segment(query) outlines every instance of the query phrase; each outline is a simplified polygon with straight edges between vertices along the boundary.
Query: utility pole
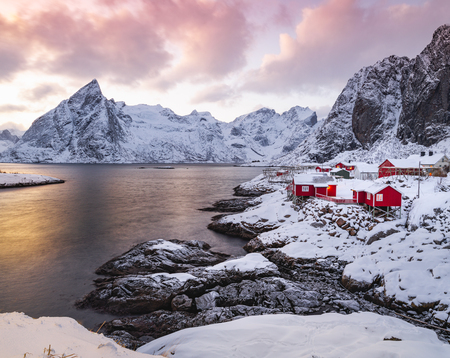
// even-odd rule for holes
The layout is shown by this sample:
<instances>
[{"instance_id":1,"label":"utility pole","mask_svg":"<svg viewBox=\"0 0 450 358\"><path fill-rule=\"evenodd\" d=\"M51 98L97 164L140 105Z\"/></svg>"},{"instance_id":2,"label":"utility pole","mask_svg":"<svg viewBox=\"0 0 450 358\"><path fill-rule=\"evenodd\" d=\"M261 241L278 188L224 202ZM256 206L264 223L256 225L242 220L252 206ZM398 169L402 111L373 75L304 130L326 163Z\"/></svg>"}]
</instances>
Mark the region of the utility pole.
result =
<instances>
[{"instance_id":1,"label":"utility pole","mask_svg":"<svg viewBox=\"0 0 450 358\"><path fill-rule=\"evenodd\" d=\"M421 163L419 160L419 171L418 186L418 198L420 198L420 177L421 171L420 169Z\"/></svg>"}]
</instances>

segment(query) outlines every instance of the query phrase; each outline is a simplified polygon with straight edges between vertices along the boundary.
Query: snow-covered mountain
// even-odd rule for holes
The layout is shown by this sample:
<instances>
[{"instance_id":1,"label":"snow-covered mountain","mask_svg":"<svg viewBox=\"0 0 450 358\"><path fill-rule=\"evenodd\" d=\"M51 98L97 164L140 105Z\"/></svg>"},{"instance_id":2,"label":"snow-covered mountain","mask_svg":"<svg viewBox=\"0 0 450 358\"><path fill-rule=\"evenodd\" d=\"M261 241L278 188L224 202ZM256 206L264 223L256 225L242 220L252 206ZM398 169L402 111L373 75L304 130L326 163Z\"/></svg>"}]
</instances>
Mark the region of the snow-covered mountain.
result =
<instances>
[{"instance_id":1,"label":"snow-covered mountain","mask_svg":"<svg viewBox=\"0 0 450 358\"><path fill-rule=\"evenodd\" d=\"M240 149L246 158L252 158L264 160L271 156L275 159L280 156L288 153L295 149L312 131L317 123L317 118L316 113L309 109L296 106L285 112L280 115L271 109L264 108L252 113L238 117L232 123L223 123L223 130L227 146Z\"/></svg>"},{"instance_id":2,"label":"snow-covered mountain","mask_svg":"<svg viewBox=\"0 0 450 358\"><path fill-rule=\"evenodd\" d=\"M19 137L17 135L13 134L11 130L5 129L4 130L0 130L0 152L1 152L11 147L16 143L19 141Z\"/></svg>"},{"instance_id":3,"label":"snow-covered mountain","mask_svg":"<svg viewBox=\"0 0 450 358\"><path fill-rule=\"evenodd\" d=\"M411 60L405 57L391 56L358 71L349 81L337 99L331 111L321 127L292 152L279 160L278 164L295 164L302 161L326 162L332 159L339 160L364 160L378 162L388 157L399 158L422 151L427 148L443 152L450 144L450 25L443 25L436 30L430 44L415 58Z\"/></svg>"},{"instance_id":4,"label":"snow-covered mountain","mask_svg":"<svg viewBox=\"0 0 450 358\"><path fill-rule=\"evenodd\" d=\"M317 121L316 113L307 108L294 107L281 115L272 110L265 108L238 118L231 123L219 122L208 112L198 112L194 110L190 115L181 116L176 114L171 110L160 106L140 105L128 106L124 103L105 99L97 81L93 80L55 108L34 121L31 127L15 145L0 154L0 160L7 162L118 163L130 162L151 163L203 162L236 163L254 161L268 162L292 150L310 134Z\"/></svg>"}]
</instances>

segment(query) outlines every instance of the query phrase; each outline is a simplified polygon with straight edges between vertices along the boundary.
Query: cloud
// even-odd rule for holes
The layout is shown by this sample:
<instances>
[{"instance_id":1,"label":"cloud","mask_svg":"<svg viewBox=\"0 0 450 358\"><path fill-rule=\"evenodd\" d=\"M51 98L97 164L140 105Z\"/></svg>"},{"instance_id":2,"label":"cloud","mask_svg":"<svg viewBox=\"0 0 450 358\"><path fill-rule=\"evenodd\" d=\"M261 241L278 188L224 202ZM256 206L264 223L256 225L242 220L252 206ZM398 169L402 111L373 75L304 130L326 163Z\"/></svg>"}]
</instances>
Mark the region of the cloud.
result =
<instances>
[{"instance_id":1,"label":"cloud","mask_svg":"<svg viewBox=\"0 0 450 358\"><path fill-rule=\"evenodd\" d=\"M280 54L266 54L260 67L247 73L243 79L243 89L255 92L271 92L284 93L314 90L321 87L330 87L341 88L350 77L361 68L393 54L415 56L430 42L433 31L440 25L447 21L450 8L450 2L443 0L431 0L419 5L410 5L404 4L388 6L386 1L375 2L363 7L359 0L328 0L319 6L302 9L302 20L297 24L294 38L287 34L281 34L279 40Z\"/></svg>"},{"instance_id":2,"label":"cloud","mask_svg":"<svg viewBox=\"0 0 450 358\"><path fill-rule=\"evenodd\" d=\"M26 63L26 52L23 50L26 49L26 42L20 27L16 24L9 21L0 15L0 32L1 36L0 47L0 81L5 80L9 80L13 77L15 73L23 69Z\"/></svg>"},{"instance_id":3,"label":"cloud","mask_svg":"<svg viewBox=\"0 0 450 358\"><path fill-rule=\"evenodd\" d=\"M207 102L221 102L228 101L232 99L236 99L237 94L232 88L226 85L218 84L220 85L211 86L196 93L191 100L191 104L197 104Z\"/></svg>"},{"instance_id":4,"label":"cloud","mask_svg":"<svg viewBox=\"0 0 450 358\"><path fill-rule=\"evenodd\" d=\"M9 121L8 122L2 123L0 125L0 130L5 130L3 129L22 131L26 131L27 129L23 124Z\"/></svg>"},{"instance_id":5,"label":"cloud","mask_svg":"<svg viewBox=\"0 0 450 358\"><path fill-rule=\"evenodd\" d=\"M131 1L97 0L91 8L71 8L56 2L43 10L18 13L13 20L0 19L0 29L2 36L0 47L0 79L8 79L23 68L80 79L105 78L123 84L151 79L165 82L168 88L181 81L193 81L222 78L246 65L245 53L251 40L251 29L240 6L240 1L190 0L139 0Z\"/></svg>"},{"instance_id":6,"label":"cloud","mask_svg":"<svg viewBox=\"0 0 450 358\"><path fill-rule=\"evenodd\" d=\"M40 100L49 96L55 95L66 94L67 92L63 87L57 84L51 83L45 83L37 86L22 93L22 97L28 100L35 101Z\"/></svg>"},{"instance_id":7,"label":"cloud","mask_svg":"<svg viewBox=\"0 0 450 358\"><path fill-rule=\"evenodd\" d=\"M6 104L4 105L0 105L0 113L4 113L21 112L25 112L29 110L29 108L28 107L23 105Z\"/></svg>"}]
</instances>

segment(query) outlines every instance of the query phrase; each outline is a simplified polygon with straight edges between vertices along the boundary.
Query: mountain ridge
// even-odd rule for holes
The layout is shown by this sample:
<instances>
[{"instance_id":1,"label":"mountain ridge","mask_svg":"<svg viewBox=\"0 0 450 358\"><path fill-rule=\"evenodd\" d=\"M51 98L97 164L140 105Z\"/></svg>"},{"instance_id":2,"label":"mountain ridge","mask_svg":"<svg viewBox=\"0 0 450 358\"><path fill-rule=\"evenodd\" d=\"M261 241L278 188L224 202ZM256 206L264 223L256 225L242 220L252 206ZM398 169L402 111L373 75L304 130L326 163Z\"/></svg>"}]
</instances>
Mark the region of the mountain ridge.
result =
<instances>
[{"instance_id":1,"label":"mountain ridge","mask_svg":"<svg viewBox=\"0 0 450 358\"><path fill-rule=\"evenodd\" d=\"M170 163L185 162L208 163L242 163L252 161L268 162L296 147L315 127L317 120L316 114L308 108L294 107L280 115L273 110L265 108L239 117L229 123L217 121L209 112L200 112L193 110L189 115L181 116L159 105L152 106L143 104L128 107L124 102L105 99L103 95L98 81L94 79L56 107L38 118L15 145L0 153L0 160L10 162L96 163Z\"/></svg>"}]
</instances>

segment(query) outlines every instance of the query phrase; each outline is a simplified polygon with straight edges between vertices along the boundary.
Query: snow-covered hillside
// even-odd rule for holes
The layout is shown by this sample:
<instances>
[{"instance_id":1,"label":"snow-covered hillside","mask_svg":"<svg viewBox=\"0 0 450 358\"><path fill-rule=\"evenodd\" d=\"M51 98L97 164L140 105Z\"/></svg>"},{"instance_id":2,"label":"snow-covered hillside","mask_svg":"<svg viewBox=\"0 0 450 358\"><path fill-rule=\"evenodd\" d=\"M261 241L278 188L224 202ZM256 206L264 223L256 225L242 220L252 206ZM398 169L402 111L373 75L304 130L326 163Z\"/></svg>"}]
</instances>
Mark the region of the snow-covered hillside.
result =
<instances>
[{"instance_id":1,"label":"snow-covered hillside","mask_svg":"<svg viewBox=\"0 0 450 358\"><path fill-rule=\"evenodd\" d=\"M317 121L316 114L308 108L294 107L281 115L272 110L264 108L241 117L230 123L217 121L209 112L198 112L194 110L191 114L183 116L177 115L172 110L159 106L142 105L128 106L124 103L105 99L97 81L93 80L68 99L63 101L54 109L37 119L18 142L4 147L5 151L0 154L0 160L7 162L119 163L134 162L168 163L185 162L216 163L239 163L255 161L268 162L292 150L309 135Z\"/></svg>"}]
</instances>

